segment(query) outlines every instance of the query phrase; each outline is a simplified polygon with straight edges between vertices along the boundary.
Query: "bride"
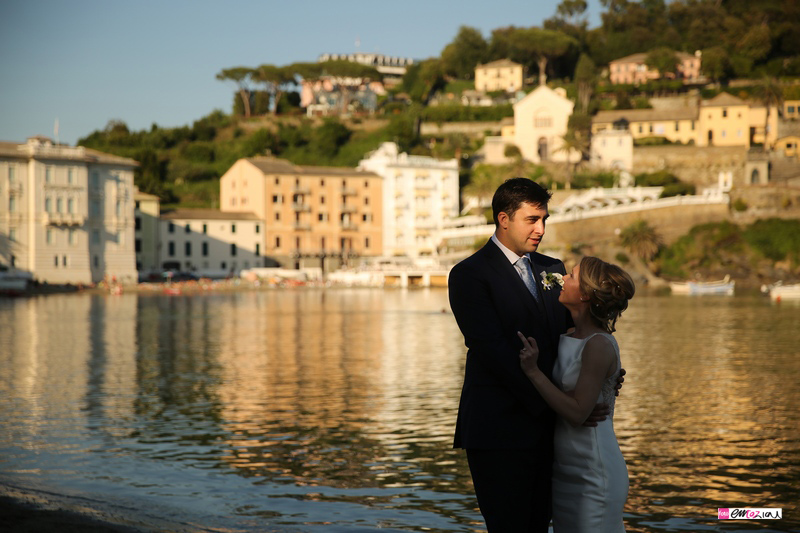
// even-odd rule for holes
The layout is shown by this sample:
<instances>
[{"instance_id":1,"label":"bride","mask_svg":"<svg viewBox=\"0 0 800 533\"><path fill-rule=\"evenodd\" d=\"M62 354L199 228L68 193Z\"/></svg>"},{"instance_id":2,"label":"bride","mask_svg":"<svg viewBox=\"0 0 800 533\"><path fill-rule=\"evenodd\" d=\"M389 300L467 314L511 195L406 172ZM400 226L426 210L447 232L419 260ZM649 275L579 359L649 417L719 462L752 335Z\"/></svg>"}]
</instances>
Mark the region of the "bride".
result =
<instances>
[{"instance_id":1,"label":"bride","mask_svg":"<svg viewBox=\"0 0 800 533\"><path fill-rule=\"evenodd\" d=\"M622 514L628 491L627 469L613 430L614 388L620 369L619 348L613 336L616 321L634 295L634 285L629 275L620 268L594 257L585 257L562 280L564 284L558 299L569 311L575 324L575 330L561 335L552 383L537 366L538 350L535 339L518 334L523 342L520 359L523 370L550 407L559 415L554 438L555 454L552 483L554 533L583 532L623 532L624 528ZM593 428L581 426L598 401L611 405L611 416Z\"/></svg>"}]
</instances>

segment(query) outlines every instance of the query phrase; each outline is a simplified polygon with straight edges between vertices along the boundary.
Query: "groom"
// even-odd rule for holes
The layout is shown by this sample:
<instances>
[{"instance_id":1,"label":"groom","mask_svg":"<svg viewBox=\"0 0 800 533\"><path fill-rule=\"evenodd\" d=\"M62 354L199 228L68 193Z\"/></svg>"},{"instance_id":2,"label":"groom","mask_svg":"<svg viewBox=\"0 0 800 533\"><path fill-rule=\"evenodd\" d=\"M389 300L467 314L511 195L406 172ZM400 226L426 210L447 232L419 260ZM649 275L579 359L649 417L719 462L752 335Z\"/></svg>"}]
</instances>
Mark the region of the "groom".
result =
<instances>
[{"instance_id":1,"label":"groom","mask_svg":"<svg viewBox=\"0 0 800 533\"><path fill-rule=\"evenodd\" d=\"M513 178L502 184L493 195L492 208L496 231L484 247L452 268L448 284L451 307L468 349L464 380L456 425L454 447L465 449L480 509L490 533L508 533L547 532L551 514L551 474L554 415L520 368L519 353L521 346L517 332L535 339L540 351L539 366L550 378L557 354L559 338L572 324L566 309L558 302L559 290L544 290L540 278L541 271L566 273L562 261L535 252L544 236L550 192L527 178Z\"/></svg>"}]
</instances>

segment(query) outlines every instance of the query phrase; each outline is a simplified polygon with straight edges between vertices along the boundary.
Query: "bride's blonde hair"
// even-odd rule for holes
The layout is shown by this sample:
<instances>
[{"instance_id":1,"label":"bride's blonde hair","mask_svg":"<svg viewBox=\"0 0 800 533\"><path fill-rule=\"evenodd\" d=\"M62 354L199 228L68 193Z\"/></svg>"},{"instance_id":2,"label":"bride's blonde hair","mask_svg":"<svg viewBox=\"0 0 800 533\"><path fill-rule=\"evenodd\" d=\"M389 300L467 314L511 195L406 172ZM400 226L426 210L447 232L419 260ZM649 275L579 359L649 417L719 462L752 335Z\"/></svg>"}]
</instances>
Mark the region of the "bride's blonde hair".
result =
<instances>
[{"instance_id":1,"label":"bride's blonde hair","mask_svg":"<svg viewBox=\"0 0 800 533\"><path fill-rule=\"evenodd\" d=\"M582 293L588 296L590 313L593 321L607 332L611 333L615 331L615 323L623 311L627 309L628 301L634 296L635 288L632 278L621 268L595 257L586 256L580 261L579 286Z\"/></svg>"}]
</instances>

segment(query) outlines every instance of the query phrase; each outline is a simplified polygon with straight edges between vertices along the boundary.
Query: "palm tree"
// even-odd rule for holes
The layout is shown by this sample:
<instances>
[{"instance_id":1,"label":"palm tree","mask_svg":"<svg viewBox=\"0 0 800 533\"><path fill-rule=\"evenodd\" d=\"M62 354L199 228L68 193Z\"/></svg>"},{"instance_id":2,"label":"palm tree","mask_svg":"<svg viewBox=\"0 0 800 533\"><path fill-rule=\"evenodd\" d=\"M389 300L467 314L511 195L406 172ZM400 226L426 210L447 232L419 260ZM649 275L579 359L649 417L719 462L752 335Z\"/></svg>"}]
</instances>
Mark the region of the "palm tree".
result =
<instances>
[{"instance_id":1,"label":"palm tree","mask_svg":"<svg viewBox=\"0 0 800 533\"><path fill-rule=\"evenodd\" d=\"M580 164L589 157L589 151L590 147L588 139L582 131L574 129L569 129L561 138L563 144L554 152L562 152L566 153L566 163L568 170L568 176L570 184ZM569 166L574 153L580 154L572 168L570 173Z\"/></svg>"},{"instance_id":2,"label":"palm tree","mask_svg":"<svg viewBox=\"0 0 800 533\"><path fill-rule=\"evenodd\" d=\"M619 234L620 240L623 246L636 256L647 263L656 255L662 244L662 239L655 229L644 220L638 220L625 228Z\"/></svg>"},{"instance_id":3,"label":"palm tree","mask_svg":"<svg viewBox=\"0 0 800 533\"><path fill-rule=\"evenodd\" d=\"M772 106L780 107L783 99L783 93L781 85L773 78L765 77L757 88L756 95L760 102L763 103L766 109L765 117L764 138L764 151L769 152L770 148L767 136L768 134L770 114Z\"/></svg>"}]
</instances>

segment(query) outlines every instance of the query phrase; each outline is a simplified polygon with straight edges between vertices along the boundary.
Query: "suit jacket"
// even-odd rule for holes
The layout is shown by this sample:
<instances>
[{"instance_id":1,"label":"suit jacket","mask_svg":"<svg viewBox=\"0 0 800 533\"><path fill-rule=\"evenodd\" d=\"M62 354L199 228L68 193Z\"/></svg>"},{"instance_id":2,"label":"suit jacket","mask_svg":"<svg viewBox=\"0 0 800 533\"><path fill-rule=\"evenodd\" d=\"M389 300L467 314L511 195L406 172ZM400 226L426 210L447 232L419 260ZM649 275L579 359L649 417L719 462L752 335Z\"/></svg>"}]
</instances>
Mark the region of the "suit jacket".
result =
<instances>
[{"instance_id":1,"label":"suit jacket","mask_svg":"<svg viewBox=\"0 0 800 533\"><path fill-rule=\"evenodd\" d=\"M540 275L541 271L566 273L562 261L537 253L530 254L540 297L539 304L531 295L514 267L491 239L482 249L452 268L448 282L450 304L468 349L464 379L455 432L454 447L477 449L523 449L540 447L544 451L552 447L554 415L521 369L518 355L522 345L516 334L517 330L536 339L540 352L538 366L550 377L557 354L559 337L571 323L568 313L558 301L558 289L542 290Z\"/></svg>"}]
</instances>

